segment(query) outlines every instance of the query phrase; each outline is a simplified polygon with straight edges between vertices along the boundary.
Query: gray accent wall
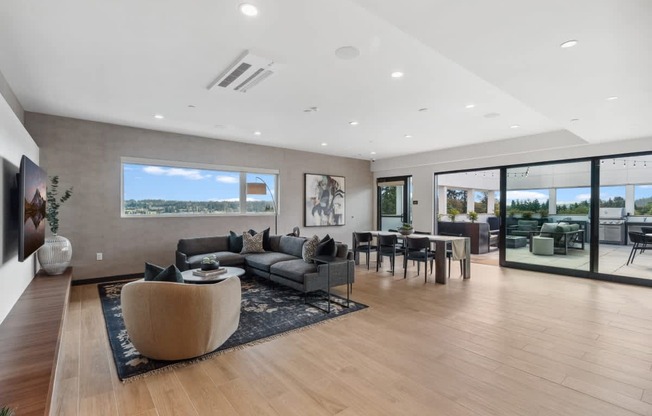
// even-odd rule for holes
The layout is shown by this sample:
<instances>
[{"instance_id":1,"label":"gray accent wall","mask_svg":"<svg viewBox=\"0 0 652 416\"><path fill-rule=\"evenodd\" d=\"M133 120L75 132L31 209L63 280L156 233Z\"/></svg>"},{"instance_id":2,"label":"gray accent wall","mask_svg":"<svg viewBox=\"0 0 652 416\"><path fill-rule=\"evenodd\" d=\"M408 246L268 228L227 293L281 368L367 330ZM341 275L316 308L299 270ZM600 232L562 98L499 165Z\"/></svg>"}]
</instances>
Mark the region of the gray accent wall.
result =
<instances>
[{"instance_id":1,"label":"gray accent wall","mask_svg":"<svg viewBox=\"0 0 652 416\"><path fill-rule=\"evenodd\" d=\"M165 266L174 263L177 240L183 238L226 234L231 230L238 232L252 228L258 231L270 226L273 234L274 220L273 216L220 216L185 218L120 218L121 157L131 157L279 170L280 215L278 222L279 234L289 233L294 226L300 226L302 235L316 234L321 237L328 233L337 240L349 244L353 230L372 229L373 181L369 161L323 155L313 153L128 127L26 112L25 126L41 149L41 163L50 175L59 175L62 187L74 186L73 197L61 208L59 233L72 241L74 278L78 280L142 272L146 261ZM304 228L304 173L322 173L346 177L346 226ZM96 261L97 252L103 253L103 261Z\"/></svg>"}]
</instances>

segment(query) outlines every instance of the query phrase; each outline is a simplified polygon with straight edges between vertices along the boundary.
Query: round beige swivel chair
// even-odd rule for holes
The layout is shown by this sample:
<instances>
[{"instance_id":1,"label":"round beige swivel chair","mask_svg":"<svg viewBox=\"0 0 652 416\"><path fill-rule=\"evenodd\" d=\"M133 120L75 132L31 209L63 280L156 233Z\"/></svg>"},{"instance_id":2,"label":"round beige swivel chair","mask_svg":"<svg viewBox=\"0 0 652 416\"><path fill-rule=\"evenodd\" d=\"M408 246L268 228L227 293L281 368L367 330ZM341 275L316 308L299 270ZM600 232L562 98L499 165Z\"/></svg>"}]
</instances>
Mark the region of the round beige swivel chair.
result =
<instances>
[{"instance_id":1,"label":"round beige swivel chair","mask_svg":"<svg viewBox=\"0 0 652 416\"><path fill-rule=\"evenodd\" d=\"M138 280L127 284L122 288L121 297L123 316L126 328L134 347L144 356L160 360L175 360L193 358L215 350L227 340L238 328L241 308L241 287L239 278L231 277L221 282L212 284L191 284Z\"/></svg>"}]
</instances>

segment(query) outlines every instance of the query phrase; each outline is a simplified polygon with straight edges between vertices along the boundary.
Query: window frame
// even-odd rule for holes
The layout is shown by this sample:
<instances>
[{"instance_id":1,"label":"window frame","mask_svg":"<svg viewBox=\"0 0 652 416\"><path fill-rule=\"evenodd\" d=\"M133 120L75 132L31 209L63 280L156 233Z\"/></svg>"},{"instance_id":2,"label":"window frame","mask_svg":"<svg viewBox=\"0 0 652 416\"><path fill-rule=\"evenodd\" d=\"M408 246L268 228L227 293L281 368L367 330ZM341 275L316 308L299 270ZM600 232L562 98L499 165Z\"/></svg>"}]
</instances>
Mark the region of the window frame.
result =
<instances>
[{"instance_id":1,"label":"window frame","mask_svg":"<svg viewBox=\"0 0 652 416\"><path fill-rule=\"evenodd\" d=\"M203 163L189 162L147 158L129 157L124 156L120 158L120 218L189 218L212 217L253 216L272 216L280 214L279 192L280 190L279 182L280 173L278 169L272 169L223 165ZM154 215L145 215L125 214L124 185L124 164L135 164L149 166L153 166L189 169L199 169L215 171L234 172L239 173L240 178L239 189L239 198L240 212L210 213L212 214L203 213L198 214L188 213L160 214ZM247 196L246 181L247 174L260 174L275 175L275 179L274 188L271 188L275 195L276 207L276 213L272 212L247 212L246 201Z\"/></svg>"}]
</instances>

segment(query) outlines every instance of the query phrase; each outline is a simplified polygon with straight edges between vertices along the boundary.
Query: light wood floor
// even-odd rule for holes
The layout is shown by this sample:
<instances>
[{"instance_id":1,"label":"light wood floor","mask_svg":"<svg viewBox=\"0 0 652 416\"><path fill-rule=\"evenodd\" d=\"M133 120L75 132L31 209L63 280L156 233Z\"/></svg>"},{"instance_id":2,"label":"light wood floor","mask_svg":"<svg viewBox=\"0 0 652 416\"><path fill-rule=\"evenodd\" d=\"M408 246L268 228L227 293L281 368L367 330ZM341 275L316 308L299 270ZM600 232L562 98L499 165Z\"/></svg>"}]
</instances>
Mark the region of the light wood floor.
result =
<instances>
[{"instance_id":1,"label":"light wood floor","mask_svg":"<svg viewBox=\"0 0 652 416\"><path fill-rule=\"evenodd\" d=\"M55 391L55 413L65 415L338 415L343 416L366 415L652 415L652 289L472 264L472 280L451 279L448 285L425 284L412 268L406 280L386 273L367 272L365 265L358 266L353 297L371 307L335 321L173 371L122 384L116 376L95 285L74 287L63 340L60 378Z\"/></svg>"}]
</instances>

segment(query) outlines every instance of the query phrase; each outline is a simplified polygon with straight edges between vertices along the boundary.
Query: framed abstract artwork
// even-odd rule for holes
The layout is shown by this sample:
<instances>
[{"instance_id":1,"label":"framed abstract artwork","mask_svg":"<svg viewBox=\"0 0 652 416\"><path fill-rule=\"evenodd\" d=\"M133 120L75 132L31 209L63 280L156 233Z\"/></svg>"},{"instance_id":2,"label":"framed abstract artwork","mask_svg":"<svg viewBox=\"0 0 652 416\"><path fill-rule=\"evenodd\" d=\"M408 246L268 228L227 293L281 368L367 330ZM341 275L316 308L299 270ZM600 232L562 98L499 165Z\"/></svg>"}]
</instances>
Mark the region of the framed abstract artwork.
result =
<instances>
[{"instance_id":1,"label":"framed abstract artwork","mask_svg":"<svg viewBox=\"0 0 652 416\"><path fill-rule=\"evenodd\" d=\"M345 225L345 196L346 192L345 183L345 177L320 174L305 173L305 192L304 196L305 208L305 227L320 226L336 226Z\"/></svg>"}]
</instances>

